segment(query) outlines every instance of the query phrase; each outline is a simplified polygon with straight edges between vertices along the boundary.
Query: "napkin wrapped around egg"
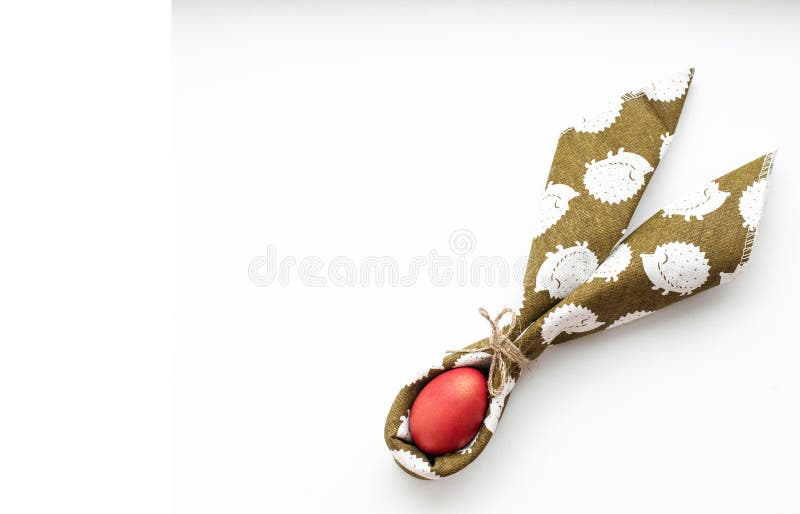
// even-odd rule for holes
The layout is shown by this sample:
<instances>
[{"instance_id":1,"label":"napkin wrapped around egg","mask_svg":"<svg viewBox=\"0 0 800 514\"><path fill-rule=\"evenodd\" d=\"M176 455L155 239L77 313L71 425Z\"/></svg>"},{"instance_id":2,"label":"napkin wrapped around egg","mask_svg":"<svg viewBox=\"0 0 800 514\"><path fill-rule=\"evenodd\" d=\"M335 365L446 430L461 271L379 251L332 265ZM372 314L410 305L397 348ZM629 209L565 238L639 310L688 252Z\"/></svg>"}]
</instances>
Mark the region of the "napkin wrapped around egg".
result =
<instances>
[{"instance_id":1,"label":"napkin wrapped around egg","mask_svg":"<svg viewBox=\"0 0 800 514\"><path fill-rule=\"evenodd\" d=\"M529 361L538 357L546 348L600 330L606 330L640 318L677 301L733 279L746 265L754 242L772 162L770 153L714 180L665 207L623 239L636 206L673 137L694 74L691 68L621 96L591 115L582 117L560 135L548 179L535 216L536 222L524 282L524 299L515 325L504 330ZM455 452L436 456L427 455L414 445L408 422L410 409L418 393L430 380L450 369L463 366L488 367L492 351L450 352L417 375L398 392L386 419L384 437L394 459L403 470L418 478L436 479L454 474L476 459L494 434L521 369L512 363L505 378L493 374L495 394L490 399L483 422L474 439L467 446ZM465 347L472 350L486 347L486 338Z\"/></svg>"}]
</instances>

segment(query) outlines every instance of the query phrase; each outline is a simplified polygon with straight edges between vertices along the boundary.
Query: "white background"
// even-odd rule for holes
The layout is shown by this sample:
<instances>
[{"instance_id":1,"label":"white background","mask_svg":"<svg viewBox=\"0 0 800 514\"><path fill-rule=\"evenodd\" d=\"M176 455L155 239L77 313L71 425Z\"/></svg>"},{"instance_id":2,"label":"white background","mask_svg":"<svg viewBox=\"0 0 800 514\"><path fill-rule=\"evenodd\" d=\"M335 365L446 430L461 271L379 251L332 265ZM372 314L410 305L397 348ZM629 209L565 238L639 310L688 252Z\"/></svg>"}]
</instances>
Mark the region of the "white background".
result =
<instances>
[{"instance_id":1,"label":"white background","mask_svg":"<svg viewBox=\"0 0 800 514\"><path fill-rule=\"evenodd\" d=\"M179 313L175 408L175 504L185 513L290 511L379 512L754 512L800 512L799 346L794 330L798 301L788 295L797 286L798 181L800 16L782 5L708 7L670 3L641 7L576 3L557 8L509 3L490 8L475 4L435 3L425 8L354 3L331 7L184 2L176 5L174 45L176 146L179 171ZM696 78L672 147L642 201L634 226L676 197L781 145L752 268L735 284L706 293L620 330L599 334L547 351L516 389L498 431L485 453L465 471L444 481L424 482L406 476L393 462L382 440L385 416L397 390L436 354L486 336L487 326L476 309L519 305L520 286L436 286L423 276L411 287L315 287L303 284L294 269L289 285L254 286L248 279L248 263L274 244L278 258L315 256L328 263L335 257L393 256L402 265L434 248L447 255L449 233L465 227L478 239L474 255L502 256L512 261L528 252L535 201L544 185L559 132L587 106L691 65L697 68Z\"/></svg>"},{"instance_id":2,"label":"white background","mask_svg":"<svg viewBox=\"0 0 800 514\"><path fill-rule=\"evenodd\" d=\"M2 61L0 277L0 509L4 512L421 512L522 511L543 512L798 512L800 461L796 319L798 228L799 13L787 3L560 3L561 8L507 1L488 8L474 3L440 2L417 8L402 3L280 4L181 1L175 4L173 61L174 161L169 149L169 5L86 2L27 2L3 9L0 30ZM587 106L686 66L696 66L697 74L674 143L639 207L634 226L679 194L780 146L753 264L739 280L612 332L598 334L547 351L517 388L492 444L472 466L448 480L427 483L407 476L394 465L382 442L383 420L396 391L430 356L486 335L477 307L517 306L520 285L435 285L423 275L412 287L304 285L295 272L288 285L255 286L248 278L248 264L273 244L280 258L393 256L403 267L416 255L450 253L448 238L455 229L470 229L478 243L470 257L497 255L512 261L527 253L534 197L542 189L559 131ZM361 370L361 362L385 363Z\"/></svg>"},{"instance_id":3,"label":"white background","mask_svg":"<svg viewBox=\"0 0 800 514\"><path fill-rule=\"evenodd\" d=\"M171 472L171 365L175 335L175 182L170 151L170 9L162 2L144 0L133 3L77 0L73 1L4 2L0 8L0 279L0 513L156 513L169 512Z\"/></svg>"}]
</instances>

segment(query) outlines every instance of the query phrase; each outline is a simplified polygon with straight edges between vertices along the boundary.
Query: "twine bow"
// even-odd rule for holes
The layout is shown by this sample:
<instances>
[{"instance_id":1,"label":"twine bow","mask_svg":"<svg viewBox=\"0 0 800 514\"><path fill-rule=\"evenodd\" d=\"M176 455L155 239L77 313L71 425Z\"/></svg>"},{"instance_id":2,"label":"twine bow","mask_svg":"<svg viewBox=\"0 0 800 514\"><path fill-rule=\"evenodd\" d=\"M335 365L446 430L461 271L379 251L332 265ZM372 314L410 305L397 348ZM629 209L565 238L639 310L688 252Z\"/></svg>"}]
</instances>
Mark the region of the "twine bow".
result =
<instances>
[{"instance_id":1,"label":"twine bow","mask_svg":"<svg viewBox=\"0 0 800 514\"><path fill-rule=\"evenodd\" d=\"M487 383L489 393L491 397L497 396L505 385L509 372L509 365L513 364L522 369L527 364L528 360L522 352L507 335L513 330L517 322L517 317L513 310L507 307L501 310L493 320L485 308L481 307L478 312L491 324L491 334L487 344L481 347L457 350L451 350L450 353L469 353L488 352L492 354ZM507 314L511 314L511 320L507 333L504 333L500 325L500 321ZM495 373L498 373L500 389L495 389Z\"/></svg>"}]
</instances>

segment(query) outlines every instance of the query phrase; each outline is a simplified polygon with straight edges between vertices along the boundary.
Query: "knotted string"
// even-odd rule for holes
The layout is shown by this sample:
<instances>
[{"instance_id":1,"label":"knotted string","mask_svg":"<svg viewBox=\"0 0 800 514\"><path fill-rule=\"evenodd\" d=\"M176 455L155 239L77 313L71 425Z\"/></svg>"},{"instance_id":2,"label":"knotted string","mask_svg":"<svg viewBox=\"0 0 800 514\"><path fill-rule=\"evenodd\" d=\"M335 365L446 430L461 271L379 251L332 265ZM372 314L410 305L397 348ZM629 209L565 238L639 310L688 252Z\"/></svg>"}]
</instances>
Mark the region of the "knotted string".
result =
<instances>
[{"instance_id":1,"label":"knotted string","mask_svg":"<svg viewBox=\"0 0 800 514\"><path fill-rule=\"evenodd\" d=\"M486 345L482 347L448 351L452 353L468 353L487 352L492 354L487 383L490 396L495 398L502 390L508 377L511 363L522 369L527 364L528 360L519 348L511 340L507 334L512 332L517 322L517 317L513 310L507 307L498 313L496 317L492 319L485 308L481 307L478 312L491 324L491 334ZM511 314L511 321L507 333L504 333L500 325L500 321L507 314ZM495 373L498 374L500 389L495 388Z\"/></svg>"}]
</instances>

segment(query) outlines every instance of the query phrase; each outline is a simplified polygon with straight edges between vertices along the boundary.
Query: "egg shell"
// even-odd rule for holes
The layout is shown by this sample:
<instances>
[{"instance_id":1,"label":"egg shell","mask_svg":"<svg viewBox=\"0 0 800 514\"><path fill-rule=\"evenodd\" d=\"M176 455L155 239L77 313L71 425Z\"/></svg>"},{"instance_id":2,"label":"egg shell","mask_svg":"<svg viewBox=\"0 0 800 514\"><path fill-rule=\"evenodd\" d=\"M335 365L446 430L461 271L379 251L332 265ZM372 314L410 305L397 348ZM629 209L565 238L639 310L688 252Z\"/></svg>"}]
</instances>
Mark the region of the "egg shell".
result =
<instances>
[{"instance_id":1,"label":"egg shell","mask_svg":"<svg viewBox=\"0 0 800 514\"><path fill-rule=\"evenodd\" d=\"M464 447L474 438L482 423L488 403L488 394L486 377L478 370L469 366L446 371L429 382L419 393L412 406L409 417L409 427L415 445L429 455L440 455L458 450Z\"/></svg>"}]
</instances>

